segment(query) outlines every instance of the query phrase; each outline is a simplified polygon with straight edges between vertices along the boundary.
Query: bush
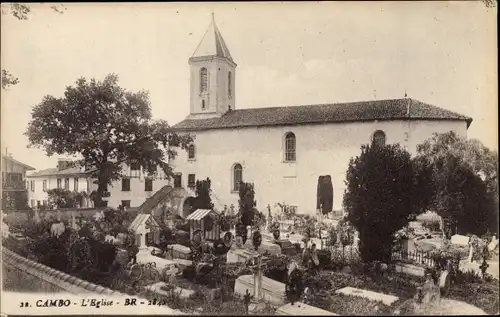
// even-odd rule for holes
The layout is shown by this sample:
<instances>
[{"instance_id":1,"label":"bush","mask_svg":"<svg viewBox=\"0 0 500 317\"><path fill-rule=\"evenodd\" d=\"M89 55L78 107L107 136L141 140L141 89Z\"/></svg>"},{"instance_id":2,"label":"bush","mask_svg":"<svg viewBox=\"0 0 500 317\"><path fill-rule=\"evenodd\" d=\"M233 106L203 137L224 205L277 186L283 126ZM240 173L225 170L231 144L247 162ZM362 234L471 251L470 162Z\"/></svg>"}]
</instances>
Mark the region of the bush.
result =
<instances>
[{"instance_id":1,"label":"bush","mask_svg":"<svg viewBox=\"0 0 500 317\"><path fill-rule=\"evenodd\" d=\"M497 314L499 310L499 288L498 279L490 282L483 281L480 283L464 283L452 288L449 295L450 299L460 300L475 306L483 310L488 314Z\"/></svg>"},{"instance_id":2,"label":"bush","mask_svg":"<svg viewBox=\"0 0 500 317\"><path fill-rule=\"evenodd\" d=\"M359 248L363 262L381 261L386 263L390 262L394 241L394 234L409 223L423 208L425 196L419 194L420 184L417 180L417 173L409 153L398 145L379 146L374 144L370 146L362 146L360 156L351 159L346 175L346 189L343 201L348 221L359 231Z\"/></svg>"},{"instance_id":3,"label":"bush","mask_svg":"<svg viewBox=\"0 0 500 317\"><path fill-rule=\"evenodd\" d=\"M431 219L433 220L425 220L422 222L422 226L432 232L442 231L441 230L440 225L440 221L435 219Z\"/></svg>"},{"instance_id":4,"label":"bush","mask_svg":"<svg viewBox=\"0 0 500 317\"><path fill-rule=\"evenodd\" d=\"M254 184L250 183L241 182L239 186L239 209L241 216L241 222L244 226L253 225L255 215L255 211L256 204L255 197Z\"/></svg>"},{"instance_id":5,"label":"bush","mask_svg":"<svg viewBox=\"0 0 500 317\"><path fill-rule=\"evenodd\" d=\"M267 261L263 271L263 275L276 281L284 283L287 281L288 273L287 268L287 264L291 261L288 257L280 255L274 255L269 257L269 260Z\"/></svg>"}]
</instances>

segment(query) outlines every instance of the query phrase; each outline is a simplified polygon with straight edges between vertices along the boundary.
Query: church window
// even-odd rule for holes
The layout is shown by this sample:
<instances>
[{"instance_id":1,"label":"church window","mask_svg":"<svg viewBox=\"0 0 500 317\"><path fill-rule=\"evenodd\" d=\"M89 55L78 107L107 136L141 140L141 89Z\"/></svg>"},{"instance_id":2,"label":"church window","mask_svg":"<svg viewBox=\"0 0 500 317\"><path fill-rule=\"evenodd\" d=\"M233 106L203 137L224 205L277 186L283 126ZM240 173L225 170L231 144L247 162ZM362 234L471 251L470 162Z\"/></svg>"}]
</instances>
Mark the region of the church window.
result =
<instances>
[{"instance_id":1,"label":"church window","mask_svg":"<svg viewBox=\"0 0 500 317\"><path fill-rule=\"evenodd\" d=\"M381 146L385 146L386 142L386 136L384 132L380 130L377 130L373 135L372 139L372 143L375 145Z\"/></svg>"},{"instance_id":2,"label":"church window","mask_svg":"<svg viewBox=\"0 0 500 317\"><path fill-rule=\"evenodd\" d=\"M200 71L200 93L204 93L207 92L208 88L208 72L206 68L202 68Z\"/></svg>"},{"instance_id":3,"label":"church window","mask_svg":"<svg viewBox=\"0 0 500 317\"><path fill-rule=\"evenodd\" d=\"M205 108L205 100L202 100L201 106L203 111Z\"/></svg>"},{"instance_id":4,"label":"church window","mask_svg":"<svg viewBox=\"0 0 500 317\"><path fill-rule=\"evenodd\" d=\"M233 191L237 192L238 190L239 192L240 184L242 181L242 166L239 164L235 164L233 168Z\"/></svg>"},{"instance_id":5,"label":"church window","mask_svg":"<svg viewBox=\"0 0 500 317\"><path fill-rule=\"evenodd\" d=\"M296 160L296 138L294 133L290 132L285 135L285 161L290 162L295 162Z\"/></svg>"},{"instance_id":6,"label":"church window","mask_svg":"<svg viewBox=\"0 0 500 317\"><path fill-rule=\"evenodd\" d=\"M230 71L228 74L228 95L230 99L232 96L232 74Z\"/></svg>"},{"instance_id":7,"label":"church window","mask_svg":"<svg viewBox=\"0 0 500 317\"><path fill-rule=\"evenodd\" d=\"M194 145L192 143L190 146L189 144L188 151L188 159L190 160L194 160L196 155L196 149Z\"/></svg>"}]
</instances>

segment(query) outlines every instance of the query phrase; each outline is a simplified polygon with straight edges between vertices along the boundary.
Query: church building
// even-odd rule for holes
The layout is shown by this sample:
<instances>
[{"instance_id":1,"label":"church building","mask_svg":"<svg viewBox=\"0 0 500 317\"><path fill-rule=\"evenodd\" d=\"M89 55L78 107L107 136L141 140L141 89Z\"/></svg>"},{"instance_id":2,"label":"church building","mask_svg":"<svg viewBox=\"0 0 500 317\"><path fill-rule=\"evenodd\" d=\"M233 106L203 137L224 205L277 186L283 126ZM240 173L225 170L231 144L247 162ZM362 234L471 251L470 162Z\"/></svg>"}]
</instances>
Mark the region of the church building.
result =
<instances>
[{"instance_id":1,"label":"church building","mask_svg":"<svg viewBox=\"0 0 500 317\"><path fill-rule=\"evenodd\" d=\"M338 211L342 210L342 199L345 188L344 179L350 158L359 155L361 145L372 142L387 143L399 143L414 155L418 145L436 133L453 131L465 138L472 118L409 98L295 106L284 106L249 109L237 104L236 71L237 66L213 18L210 25L190 60L190 114L172 128L178 133L189 133L195 138L188 151L178 151L178 156L171 162L175 173L174 183L176 187L193 188L196 180L211 178L213 195L223 204L238 206L238 189L241 181L254 183L257 207L261 211L265 211L267 204L283 203L295 207L300 214L312 214L316 212L318 180L320 176L331 176L334 194L333 208Z\"/></svg>"}]
</instances>

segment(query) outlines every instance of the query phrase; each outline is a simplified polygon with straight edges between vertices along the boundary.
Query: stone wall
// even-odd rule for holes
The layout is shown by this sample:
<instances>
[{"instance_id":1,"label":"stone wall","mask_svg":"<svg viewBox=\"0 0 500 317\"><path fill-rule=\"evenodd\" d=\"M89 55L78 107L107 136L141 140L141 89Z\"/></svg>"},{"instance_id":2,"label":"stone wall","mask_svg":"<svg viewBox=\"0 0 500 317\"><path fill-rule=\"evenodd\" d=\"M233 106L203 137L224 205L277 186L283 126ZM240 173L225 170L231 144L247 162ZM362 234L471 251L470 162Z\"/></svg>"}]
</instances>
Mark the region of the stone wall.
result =
<instances>
[{"instance_id":1,"label":"stone wall","mask_svg":"<svg viewBox=\"0 0 500 317\"><path fill-rule=\"evenodd\" d=\"M77 295L96 295L100 294L108 296L129 296L119 292L88 282L62 272L25 258L5 248L2 248L2 271L3 287L4 291L33 292L53 293L62 292L67 292Z\"/></svg>"}]
</instances>

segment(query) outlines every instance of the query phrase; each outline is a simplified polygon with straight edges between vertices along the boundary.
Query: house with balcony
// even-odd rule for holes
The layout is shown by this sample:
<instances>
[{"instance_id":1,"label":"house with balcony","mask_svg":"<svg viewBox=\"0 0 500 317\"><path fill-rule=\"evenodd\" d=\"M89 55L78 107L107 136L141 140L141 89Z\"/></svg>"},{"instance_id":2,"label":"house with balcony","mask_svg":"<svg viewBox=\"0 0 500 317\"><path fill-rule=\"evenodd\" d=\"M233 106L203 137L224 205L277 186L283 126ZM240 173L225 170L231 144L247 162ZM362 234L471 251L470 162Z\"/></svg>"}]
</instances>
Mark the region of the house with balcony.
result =
<instances>
[{"instance_id":1,"label":"house with balcony","mask_svg":"<svg viewBox=\"0 0 500 317\"><path fill-rule=\"evenodd\" d=\"M2 210L22 210L28 208L28 201L26 177L27 171L35 170L36 169L15 159L9 154L2 156L1 173L2 171Z\"/></svg>"}]
</instances>

